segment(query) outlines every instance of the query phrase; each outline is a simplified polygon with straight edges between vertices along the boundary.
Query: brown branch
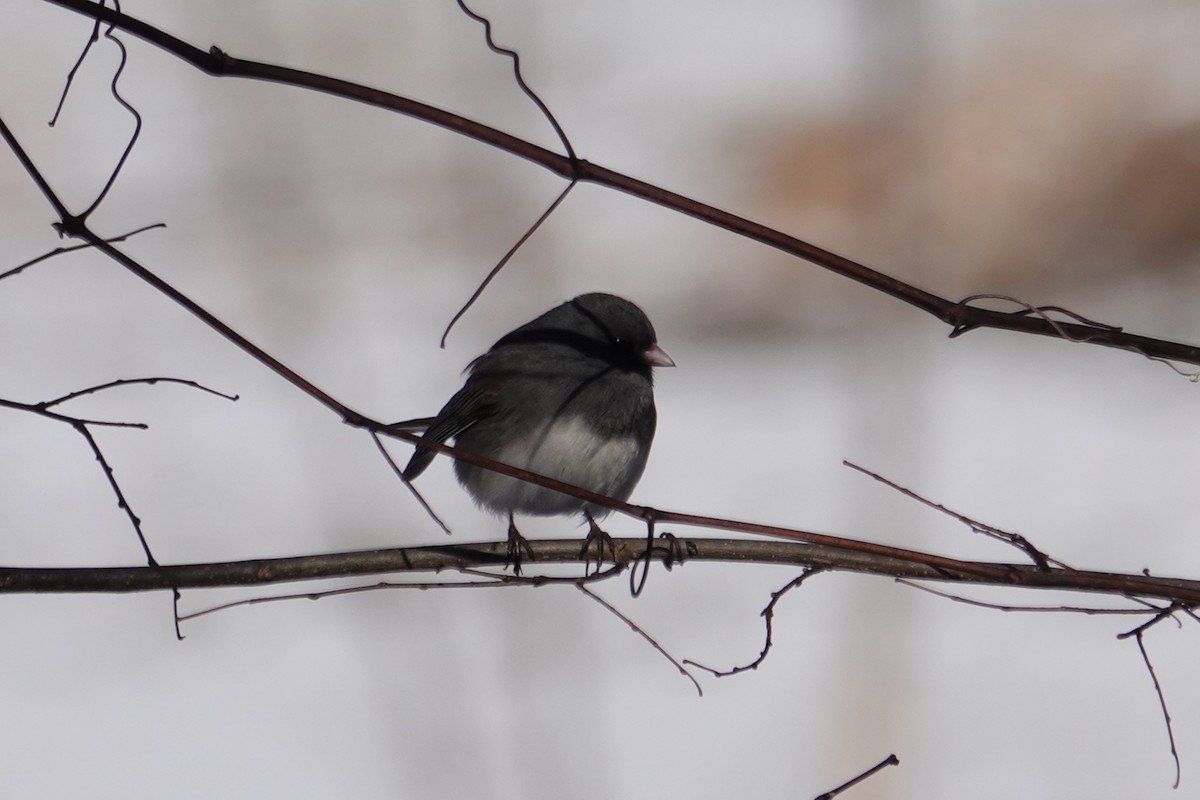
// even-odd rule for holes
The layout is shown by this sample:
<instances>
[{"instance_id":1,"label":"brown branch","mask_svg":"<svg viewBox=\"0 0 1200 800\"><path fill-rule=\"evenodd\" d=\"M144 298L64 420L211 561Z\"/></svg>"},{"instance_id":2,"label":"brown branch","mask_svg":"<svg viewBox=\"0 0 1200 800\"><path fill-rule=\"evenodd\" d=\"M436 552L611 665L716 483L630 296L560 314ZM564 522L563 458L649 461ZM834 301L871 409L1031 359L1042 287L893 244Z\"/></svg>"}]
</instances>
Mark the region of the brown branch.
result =
<instances>
[{"instance_id":1,"label":"brown branch","mask_svg":"<svg viewBox=\"0 0 1200 800\"><path fill-rule=\"evenodd\" d=\"M891 754L880 762L857 776L830 791L816 797L814 800L831 800L839 794L872 776L888 766L899 765L900 761L895 754Z\"/></svg>"},{"instance_id":2,"label":"brown branch","mask_svg":"<svg viewBox=\"0 0 1200 800\"><path fill-rule=\"evenodd\" d=\"M1054 566L1068 568L1063 562L1051 559L1036 547L1023 535L1005 531L961 514L929 499L883 476L847 460L843 460L842 464L888 486L899 493L948 516L966 525L972 532L1004 542L1024 552L1040 568L1049 568L1052 562Z\"/></svg>"},{"instance_id":3,"label":"brown branch","mask_svg":"<svg viewBox=\"0 0 1200 800\"><path fill-rule=\"evenodd\" d=\"M463 0L456 0L460 10L471 19L483 25L486 44L491 51L509 58L512 62L514 78L519 88L535 105L547 120L557 135L568 157L572 159L577 158L574 149L566 133L552 112L540 97L525 81L520 66L520 57L517 51L497 45L492 35L492 25L490 20L469 8Z\"/></svg>"},{"instance_id":4,"label":"brown branch","mask_svg":"<svg viewBox=\"0 0 1200 800\"><path fill-rule=\"evenodd\" d=\"M105 391L115 388L134 385L148 385L152 386L160 383L181 385L234 402L241 398L237 395L231 395L201 384L195 380L170 377L155 376L155 377L120 379L74 391L48 401L38 404L37 408L46 409L71 401L80 397Z\"/></svg>"},{"instance_id":5,"label":"brown branch","mask_svg":"<svg viewBox=\"0 0 1200 800\"><path fill-rule=\"evenodd\" d=\"M1173 788L1178 789L1181 779L1181 762L1177 749L1174 734L1172 720L1166 702L1164 693L1152 663L1145 648L1143 635L1144 631L1139 629L1134 635L1141 656L1152 681L1160 706L1168 737L1169 748L1175 767L1175 777Z\"/></svg>"},{"instance_id":6,"label":"brown branch","mask_svg":"<svg viewBox=\"0 0 1200 800\"><path fill-rule=\"evenodd\" d=\"M577 184L573 179L567 185L540 216L535 220L518 240L491 269L485 276L468 299L453 316L443 332L440 341L440 346L444 349L449 334L453 328L480 297L493 280L519 250L557 209Z\"/></svg>"},{"instance_id":7,"label":"brown branch","mask_svg":"<svg viewBox=\"0 0 1200 800\"><path fill-rule=\"evenodd\" d=\"M601 572L582 577L534 576L521 576L465 567L458 570L461 574L475 580L446 580L440 581L418 580L402 582L382 581L367 585L344 586L339 588L246 598L228 602L179 616L179 621L188 621L234 608L302 599L315 601L332 597L386 590L421 590L487 588L508 588L568 584L575 586L605 580L619 574L624 568L618 565Z\"/></svg>"},{"instance_id":8,"label":"brown branch","mask_svg":"<svg viewBox=\"0 0 1200 800\"><path fill-rule=\"evenodd\" d=\"M693 217L803 259L921 309L951 326L953 336L979 328L1007 330L1129 350L1153 358L1200 364L1200 347L1126 333L1119 327L1091 323L1074 314L1072 322L1050 320L1044 312L1031 314L1028 306L1013 313L994 310L943 298L859 263L750 220L587 161L556 153L501 131L435 107L377 89L305 71L236 58L215 47L206 52L133 17L85 0L46 0L51 3L109 23L171 53L210 75L269 81L319 91L421 119L538 164L567 179L590 182L615 189ZM76 234L66 217L63 210L65 232Z\"/></svg>"},{"instance_id":9,"label":"brown branch","mask_svg":"<svg viewBox=\"0 0 1200 800\"><path fill-rule=\"evenodd\" d=\"M14 276L37 264L57 256L81 250L88 249L92 246L86 242L81 244L55 248L6 271L0 273L0 280ZM166 228L166 223L153 223L121 235L106 238L105 241L111 243L122 242L135 235L154 228Z\"/></svg>"},{"instance_id":10,"label":"brown branch","mask_svg":"<svg viewBox=\"0 0 1200 800\"><path fill-rule=\"evenodd\" d=\"M253 343L190 298L89 230L81 218L71 215L1 118L0 133L38 186L60 215L62 231L81 237L156 288L268 368L328 408L338 413L346 423L421 445L463 461L559 491L645 521L651 536L657 524L666 522L697 527L786 538L911 563L934 570L935 574L898 572L896 576L957 580L970 576L985 582L1041 587L1060 586L1057 570L1044 570L1041 575L1014 565L987 565L953 559L915 551L800 530L678 512L671 512L626 503L553 479L418 436L398 428L389 428L346 406ZM1075 573L1073 588L1123 594L1140 594L1177 599L1188 605L1200 603L1200 594L1189 588L1177 589L1185 594L1172 594L1169 590L1147 591L1141 581L1150 581L1152 585L1164 586L1161 579L1144 576L1116 576L1105 573Z\"/></svg>"},{"instance_id":11,"label":"brown branch","mask_svg":"<svg viewBox=\"0 0 1200 800\"><path fill-rule=\"evenodd\" d=\"M0 117L0 133L61 218L60 229L84 239L205 323L236 346L300 390L339 415L348 424L404 440L490 470L562 492L590 503L612 509L644 521L651 539L657 523L664 522L797 539L812 543L855 549L867 553L910 560L915 557L924 564L951 570L973 570L972 564L891 547L791 529L675 512L668 512L615 500L603 495L413 434L399 427L387 427L342 403L253 343L206 309L139 263L93 233L83 219L70 213L7 126Z\"/></svg>"},{"instance_id":12,"label":"brown branch","mask_svg":"<svg viewBox=\"0 0 1200 800\"><path fill-rule=\"evenodd\" d=\"M803 584L807 579L821 570L820 568L809 568L799 576L793 579L781 589L772 593L770 601L760 614L764 619L765 628L764 643L759 655L750 662L724 670L713 668L689 659L683 662L708 672L718 678L731 676L747 671L756 670L766 659L773 645L773 624L775 607L785 594Z\"/></svg>"},{"instance_id":13,"label":"brown branch","mask_svg":"<svg viewBox=\"0 0 1200 800\"><path fill-rule=\"evenodd\" d=\"M84 239L203 321L242 350L308 395L340 415L346 423L427 447L473 464L559 491L584 500L641 519L652 534L655 524L666 522L729 531L782 537L920 564L947 575L972 574L987 581L1016 583L1032 586L1042 585L1041 580L1030 573L1013 568L1007 571L928 554L821 534L677 512L667 512L617 501L580 488L425 439L400 429L390 429L343 404L244 337L207 310L140 264L89 230L81 218L70 213L1 119L0 133L60 216L60 230ZM1139 589L1098 572L1093 590L1135 594ZM138 25L151 31L149 35L176 41L142 23L134 24L127 20L126 28L140 36ZM112 13L119 19L125 18L100 6L83 3L87 7L107 20ZM466 126L489 131L475 122ZM272 67L274 71L295 72ZM75 0L61 0L70 5Z\"/></svg>"},{"instance_id":14,"label":"brown branch","mask_svg":"<svg viewBox=\"0 0 1200 800\"><path fill-rule=\"evenodd\" d=\"M954 602L975 607L1013 613L1025 612L1032 613L1070 613L1088 615L1127 615L1144 616L1148 615L1157 618L1163 609L1153 605L1142 605L1136 608L1112 608L1088 606L1023 606L997 603L970 598L939 590L899 577L898 583Z\"/></svg>"},{"instance_id":15,"label":"brown branch","mask_svg":"<svg viewBox=\"0 0 1200 800\"><path fill-rule=\"evenodd\" d=\"M264 585L306 580L397 573L416 573L503 567L507 556L507 541L382 549L241 561L143 567L0 568L0 593L119 593L196 588ZM950 583L1063 590L1166 600L1190 607L1200 605L1200 581L1131 574L1053 569L1044 571L1030 565L961 561L910 551L912 558L889 557L854 549L791 542L744 539L692 538L676 540L688 553L687 563L706 561L785 565ZM584 564L579 538L529 541L532 556L525 560L526 567L549 564ZM645 558L646 541L643 537L614 538L613 563L625 567ZM535 585L550 580L534 575L528 579ZM864 544L841 538L850 545Z\"/></svg>"},{"instance_id":16,"label":"brown branch","mask_svg":"<svg viewBox=\"0 0 1200 800\"><path fill-rule=\"evenodd\" d=\"M629 617L598 595L587 588L584 581L580 580L576 584L579 591L596 602L624 623L635 633L645 640L655 650L666 659L685 677L689 679L701 697L703 696L703 690L697 679L685 667L687 661L681 662L673 656L655 639Z\"/></svg>"},{"instance_id":17,"label":"brown branch","mask_svg":"<svg viewBox=\"0 0 1200 800\"><path fill-rule=\"evenodd\" d=\"M157 565L141 526L141 520L133 510L116 478L115 473L91 431L91 427L112 427L144 430L149 427L146 423L89 419L65 414L53 408L83 397L130 385L154 385L158 383L165 383L181 385L233 401L238 400L237 396L225 394L192 380L158 376L144 378L120 379L88 387L38 403L25 403L0 398L0 407L34 414L56 422L67 424L84 438L98 463L117 501L118 507L126 514L151 567Z\"/></svg>"}]
</instances>

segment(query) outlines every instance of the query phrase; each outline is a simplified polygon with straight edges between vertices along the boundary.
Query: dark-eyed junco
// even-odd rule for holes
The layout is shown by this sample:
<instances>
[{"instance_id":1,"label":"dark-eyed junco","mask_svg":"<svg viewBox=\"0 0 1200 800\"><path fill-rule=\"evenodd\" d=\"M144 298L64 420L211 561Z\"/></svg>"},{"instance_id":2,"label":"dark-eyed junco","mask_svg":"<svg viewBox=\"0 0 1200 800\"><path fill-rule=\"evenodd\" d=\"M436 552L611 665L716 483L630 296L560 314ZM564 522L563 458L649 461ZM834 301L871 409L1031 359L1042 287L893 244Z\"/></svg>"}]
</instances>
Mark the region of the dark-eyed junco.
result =
<instances>
[{"instance_id":1,"label":"dark-eyed junco","mask_svg":"<svg viewBox=\"0 0 1200 800\"><path fill-rule=\"evenodd\" d=\"M673 361L657 343L654 328L642 310L628 300L609 294L590 292L563 303L501 338L468 366L466 382L433 419L398 424L413 429L428 425L423 436L441 442L453 436L455 446L483 456L624 501L643 474L656 426L651 368L675 366ZM512 523L512 514L555 515L583 512L589 521L608 510L562 493L458 460L454 466L459 481L481 507L509 517L511 537L520 537ZM431 462L434 452L418 446L403 473L408 481L420 475Z\"/></svg>"}]
</instances>

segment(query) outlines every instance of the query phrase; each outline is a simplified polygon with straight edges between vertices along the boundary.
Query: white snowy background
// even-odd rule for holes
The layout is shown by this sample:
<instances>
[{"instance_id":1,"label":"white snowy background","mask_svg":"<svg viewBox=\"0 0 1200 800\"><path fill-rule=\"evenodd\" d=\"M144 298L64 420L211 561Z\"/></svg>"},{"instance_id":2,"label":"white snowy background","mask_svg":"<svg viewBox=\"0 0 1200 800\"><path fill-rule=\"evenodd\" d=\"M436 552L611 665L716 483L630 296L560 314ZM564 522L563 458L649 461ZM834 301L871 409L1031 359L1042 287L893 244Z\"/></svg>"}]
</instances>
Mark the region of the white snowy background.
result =
<instances>
[{"instance_id":1,"label":"white snowy background","mask_svg":"<svg viewBox=\"0 0 1200 800\"><path fill-rule=\"evenodd\" d=\"M990 331L948 341L945 326L899 302L680 215L595 186L580 186L439 349L440 331L477 282L562 187L540 168L421 122L298 89L207 76L128 35L123 93L145 116L141 141L92 225L107 236L160 220L169 225L122 245L134 257L341 401L383 420L431 414L457 386L461 367L508 329L584 290L611 290L643 305L679 366L658 376L659 434L635 503L841 534L967 558L1020 558L840 465L848 458L978 519L1021 533L1073 567L1200 577L1196 522L1200 386L1134 354ZM1169 701L1184 772L1177 792L1161 712L1125 619L971 609L878 578L822 574L779 603L773 653L759 671L721 680L701 676L704 697L626 626L572 589L396 592L241 608L186 623L175 641L167 594L0 598L0 777L10 797L812 798L895 751L903 762L846 794L855 798L1181 798L1200 792L1200 628L1159 625L1146 638ZM992 291L1055 304L1149 335L1200 342L1200 5L1179 2L1103 3L992 0L500 3L478 3L567 131L580 156L784 230L949 297ZM224 560L446 542L382 462L371 443L112 262L87 253L56 258L0 283L0 397L32 403L115 378L178 375L242 397L236 404L174 386L124 388L72 404L81 416L149 422L149 431L95 431L162 563ZM198 46L354 80L428 102L555 148L554 134L512 82L509 62L485 50L480 29L448 1L130 3L124 9ZM132 125L106 92L117 52L98 42L54 130L46 125L90 23L37 0L2 0L0 113L75 211L103 185ZM0 410L0 565L138 565L141 550L83 440L64 425ZM676 656L727 667L753 659L762 643L761 609L794 569L696 564L654 574L636 601L621 580L598 588ZM0 271L57 246L51 211L15 158L0 156ZM420 485L461 541L502 538L503 524L477 511L440 460ZM977 591L972 596L1018 603L1085 603L1089 598ZM274 591L184 593L184 611ZM583 534L570 520L529 523L539 535ZM639 535L637 522L611 518L613 534Z\"/></svg>"}]
</instances>

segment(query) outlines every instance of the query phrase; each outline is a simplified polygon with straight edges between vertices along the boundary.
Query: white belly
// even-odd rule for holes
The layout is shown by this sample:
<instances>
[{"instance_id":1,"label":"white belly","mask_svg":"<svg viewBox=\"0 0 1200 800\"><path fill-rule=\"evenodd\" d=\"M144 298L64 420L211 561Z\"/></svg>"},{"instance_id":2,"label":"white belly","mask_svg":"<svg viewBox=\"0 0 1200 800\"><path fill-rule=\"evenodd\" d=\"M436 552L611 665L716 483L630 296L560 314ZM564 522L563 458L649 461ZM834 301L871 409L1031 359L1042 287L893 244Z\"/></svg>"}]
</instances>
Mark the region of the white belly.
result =
<instances>
[{"instance_id":1,"label":"white belly","mask_svg":"<svg viewBox=\"0 0 1200 800\"><path fill-rule=\"evenodd\" d=\"M595 434L589 426L577 418L556 420L540 436L527 438L495 454L487 454L499 461L621 500L627 498L644 469L647 453L640 451L633 437L606 439ZM538 515L553 515L582 511L586 505L577 498L462 462L456 462L456 471L460 481L481 505L496 513L514 512ZM588 507L595 512L604 513L602 508Z\"/></svg>"}]
</instances>

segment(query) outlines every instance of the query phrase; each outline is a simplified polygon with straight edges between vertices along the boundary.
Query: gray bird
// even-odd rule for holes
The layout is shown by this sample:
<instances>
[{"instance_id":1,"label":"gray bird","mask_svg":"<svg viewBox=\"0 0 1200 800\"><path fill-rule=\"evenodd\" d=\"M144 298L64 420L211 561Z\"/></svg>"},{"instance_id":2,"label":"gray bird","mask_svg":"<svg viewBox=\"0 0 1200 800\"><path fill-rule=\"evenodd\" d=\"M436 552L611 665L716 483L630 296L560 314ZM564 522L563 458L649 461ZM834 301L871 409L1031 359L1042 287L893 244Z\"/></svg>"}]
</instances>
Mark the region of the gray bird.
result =
<instances>
[{"instance_id":1,"label":"gray bird","mask_svg":"<svg viewBox=\"0 0 1200 800\"><path fill-rule=\"evenodd\" d=\"M414 430L425 428L424 437L440 442L452 437L456 447L620 500L627 499L644 471L657 424L651 369L675 364L657 342L655 330L643 311L630 301L610 294L592 293L578 296L505 335L467 367L468 378L435 418L398 423L396 427ZM593 519L609 510L547 488L456 459L456 477L481 507L509 518L510 558L515 561L520 537L513 523L513 514L558 515L583 512L591 527L588 542L600 532ZM409 481L419 476L431 462L435 453L418 445L402 475Z\"/></svg>"}]
</instances>

